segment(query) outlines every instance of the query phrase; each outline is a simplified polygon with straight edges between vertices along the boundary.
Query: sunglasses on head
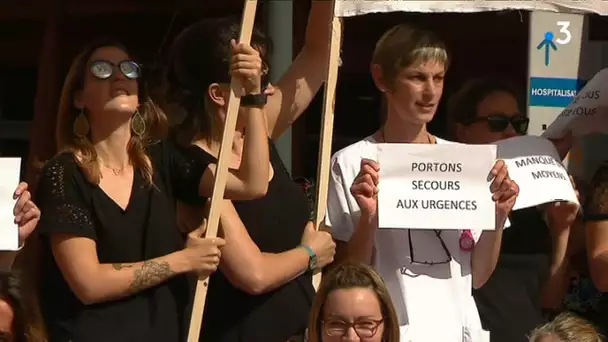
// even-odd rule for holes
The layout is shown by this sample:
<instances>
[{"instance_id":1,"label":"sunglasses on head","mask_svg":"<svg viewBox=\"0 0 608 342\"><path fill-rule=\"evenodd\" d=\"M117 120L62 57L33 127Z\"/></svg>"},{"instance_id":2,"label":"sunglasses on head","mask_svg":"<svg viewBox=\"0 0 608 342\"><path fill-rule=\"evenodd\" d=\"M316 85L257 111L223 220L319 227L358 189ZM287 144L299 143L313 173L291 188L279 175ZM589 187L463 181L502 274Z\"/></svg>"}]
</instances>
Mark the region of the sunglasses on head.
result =
<instances>
[{"instance_id":1,"label":"sunglasses on head","mask_svg":"<svg viewBox=\"0 0 608 342\"><path fill-rule=\"evenodd\" d=\"M97 60L90 63L90 70L93 76L101 80L109 79L113 74L115 69L119 70L125 77L132 80L137 79L141 76L141 68L139 64L134 61L130 60L126 60L122 61L117 64L110 61L104 60Z\"/></svg>"},{"instance_id":2,"label":"sunglasses on head","mask_svg":"<svg viewBox=\"0 0 608 342\"><path fill-rule=\"evenodd\" d=\"M505 114L499 113L501 114L494 114L483 117L477 117L464 123L469 124L482 121L486 121L488 126L489 130L493 132L504 132L510 124L517 134L526 134L528 129L529 122L528 118L522 115L510 116Z\"/></svg>"}]
</instances>

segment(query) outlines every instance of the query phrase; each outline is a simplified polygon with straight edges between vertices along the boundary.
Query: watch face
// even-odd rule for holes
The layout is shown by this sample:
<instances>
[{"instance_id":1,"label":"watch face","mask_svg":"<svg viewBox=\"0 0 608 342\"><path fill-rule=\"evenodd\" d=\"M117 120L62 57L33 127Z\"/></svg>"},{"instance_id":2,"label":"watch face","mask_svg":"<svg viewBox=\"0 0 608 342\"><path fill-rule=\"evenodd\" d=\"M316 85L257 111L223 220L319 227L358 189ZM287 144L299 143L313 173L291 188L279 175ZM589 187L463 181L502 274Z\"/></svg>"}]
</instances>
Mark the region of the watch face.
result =
<instances>
[{"instance_id":1,"label":"watch face","mask_svg":"<svg viewBox=\"0 0 608 342\"><path fill-rule=\"evenodd\" d=\"M310 258L309 265L310 270L313 270L317 268L317 259L315 255L314 257Z\"/></svg>"}]
</instances>

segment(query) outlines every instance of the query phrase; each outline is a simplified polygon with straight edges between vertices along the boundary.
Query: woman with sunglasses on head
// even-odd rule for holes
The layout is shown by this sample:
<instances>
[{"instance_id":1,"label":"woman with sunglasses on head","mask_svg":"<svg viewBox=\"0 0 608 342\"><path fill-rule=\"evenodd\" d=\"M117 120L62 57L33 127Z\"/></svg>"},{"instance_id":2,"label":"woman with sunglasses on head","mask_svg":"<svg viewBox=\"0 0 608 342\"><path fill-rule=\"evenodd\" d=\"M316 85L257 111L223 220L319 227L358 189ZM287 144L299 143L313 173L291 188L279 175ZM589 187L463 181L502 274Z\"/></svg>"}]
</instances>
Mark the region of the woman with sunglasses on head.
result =
<instances>
[{"instance_id":1,"label":"woman with sunglasses on head","mask_svg":"<svg viewBox=\"0 0 608 342\"><path fill-rule=\"evenodd\" d=\"M302 339L314 293L311 274L314 269L323 267L333 260L335 246L329 233L315 230L311 222L307 197L298 185L292 181L275 148L273 143L304 111L322 84L325 74L326 54L332 8L329 1L313 1L306 33L306 43L290 67L273 88L266 83L261 85L268 90L241 99L241 105L256 106L266 103L264 116L268 129L270 161L258 161L270 165L270 174L266 180L269 192L257 200L224 202L220 223L220 233L230 243L223 249L220 270L211 277L200 341L228 342L247 341L282 342ZM183 126L190 130L182 130L188 138L189 152L202 160L216 160L226 111L230 78L226 72L231 64L246 64L246 60L226 58L232 40L239 38L240 22L239 18L216 18L197 23L188 28L175 39L168 75L170 93L176 96L172 107L181 109L188 116ZM248 127L237 122L230 167L235 169L245 162L243 142L251 133ZM265 73L269 68L268 62L271 52L271 44L262 32L254 29L250 47L263 62ZM200 221L200 208L194 208L195 216L188 214L191 209L181 205L179 215L185 229L189 230ZM202 101L192 101L193 97Z\"/></svg>"},{"instance_id":2,"label":"woman with sunglasses on head","mask_svg":"<svg viewBox=\"0 0 608 342\"><path fill-rule=\"evenodd\" d=\"M470 289L482 286L493 272L497 258L504 224L518 194L518 186L509 178L505 163L499 160L489 172L493 180L490 187L497 211L495 231L477 232L466 230L420 230L378 229L378 208L377 197L380 166L377 162L377 143L432 144L449 144L450 142L435 137L427 131L427 123L433 119L443 91L443 82L449 63L446 47L433 33L406 25L398 25L385 33L376 45L371 64L372 77L386 100L387 120L375 134L338 152L333 156L326 221L338 243L337 259L372 264L386 282L399 318L401 340L418 342L435 341L453 342L486 340Z\"/></svg>"},{"instance_id":3,"label":"woman with sunglasses on head","mask_svg":"<svg viewBox=\"0 0 608 342\"><path fill-rule=\"evenodd\" d=\"M492 342L524 342L535 327L544 323L543 309L555 309L559 307L567 289L568 277L568 258L566 253L570 228L577 215L578 206L569 204L556 203L538 207L525 208L511 213L510 218L511 226L503 232L499 261L493 274L485 285L473 292L484 328L490 331L490 337ZM472 144L491 144L504 139L526 134L529 120L522 112L516 91L507 83L491 79L477 79L468 82L455 94L451 97L448 106L448 116L449 130L456 141Z\"/></svg>"},{"instance_id":4,"label":"woman with sunglasses on head","mask_svg":"<svg viewBox=\"0 0 608 342\"><path fill-rule=\"evenodd\" d=\"M187 272L205 276L215 271L219 261L224 240L220 238L202 239L203 227L194 231L185 239L177 227L175 206L177 200L192 204L201 203L212 193L214 167L208 162L188 157L164 139L167 129L167 118L146 93L141 68L123 46L113 41L103 40L91 45L76 57L67 75L60 101L57 128L58 155L45 165L37 193L43 213L39 229L43 245L40 282L41 306L51 341L107 342L134 341L172 342L184 340L192 297ZM258 165L257 170L228 174L226 194L244 197L260 194L252 185L257 179L267 180L267 169ZM247 90L259 83L260 66L256 63L229 70ZM262 108L245 108L241 113L254 132L259 131L258 141L265 144L264 121L260 119ZM235 48L233 54L246 53Z\"/></svg>"}]
</instances>

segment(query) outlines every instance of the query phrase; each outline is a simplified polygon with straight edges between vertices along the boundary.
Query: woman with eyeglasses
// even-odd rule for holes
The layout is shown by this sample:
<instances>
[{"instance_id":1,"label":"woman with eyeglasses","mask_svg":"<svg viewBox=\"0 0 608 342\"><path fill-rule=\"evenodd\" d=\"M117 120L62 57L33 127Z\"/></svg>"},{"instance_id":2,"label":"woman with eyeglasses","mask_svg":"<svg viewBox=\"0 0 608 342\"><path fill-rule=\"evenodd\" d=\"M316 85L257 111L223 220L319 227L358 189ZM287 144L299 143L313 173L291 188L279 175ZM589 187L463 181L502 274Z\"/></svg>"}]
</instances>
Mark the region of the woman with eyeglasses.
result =
<instances>
[{"instance_id":1,"label":"woman with eyeglasses","mask_svg":"<svg viewBox=\"0 0 608 342\"><path fill-rule=\"evenodd\" d=\"M337 342L341 341L362 342L400 342L398 319L386 284L377 272L370 266L363 264L344 263L337 266L323 276L322 282L317 292L310 314L307 333L309 342Z\"/></svg>"},{"instance_id":2,"label":"woman with eyeglasses","mask_svg":"<svg viewBox=\"0 0 608 342\"><path fill-rule=\"evenodd\" d=\"M101 40L84 49L75 59L67 75L60 99L57 128L58 155L46 163L38 189L37 197L43 213L39 228L43 247L40 279L41 307L51 341L108 342L133 341L170 342L184 340L192 297L188 273L207 276L216 270L225 241L220 238L201 239L204 227L184 237L177 227L175 206L177 200L193 204L203 203L212 194L214 166L211 162L190 157L164 139L167 131L167 118L147 94L145 76L140 66L120 43L108 40ZM259 195L265 187L268 174L263 164L254 169L248 168L228 175L226 195L246 198ZM248 143L258 145L258 151L267 149L265 130L260 108L248 107L239 112L253 133ZM261 71L260 64L252 63L225 70L239 79L245 89L252 90L258 85ZM256 58L243 48L235 46L230 53L237 58Z\"/></svg>"},{"instance_id":3,"label":"woman with eyeglasses","mask_svg":"<svg viewBox=\"0 0 608 342\"><path fill-rule=\"evenodd\" d=\"M518 186L509 178L505 163L499 160L488 173L493 180L490 188L497 211L495 230L479 232L468 230L420 230L378 229L378 205L377 198L380 166L377 162L377 143L428 144L451 144L427 132L427 125L433 118L442 95L444 78L450 62L445 44L431 32L405 25L398 25L385 33L376 44L371 63L371 73L377 87L386 99L387 117L380 129L372 135L336 153L332 158L326 222L337 242L336 261L345 260L373 265L386 282L399 318L401 341L425 342L430 341L458 342L467 341L485 341L488 333L483 331L471 292L471 287L480 288L494 271L504 224L518 194Z\"/></svg>"},{"instance_id":4,"label":"woman with eyeglasses","mask_svg":"<svg viewBox=\"0 0 608 342\"><path fill-rule=\"evenodd\" d=\"M511 226L503 232L499 261L494 272L487 283L473 292L484 328L490 331L490 337L492 342L525 342L534 328L544 323L543 309L556 309L560 307L566 291L568 282L568 258L566 253L568 244L570 228L577 216L578 206L570 204L555 203L539 207L526 208L511 213L510 220ZM522 108L517 96L518 92L508 83L492 79L476 79L468 82L455 94L450 98L448 105L448 129L456 141L472 144L489 144L505 139L526 134L529 120L522 112Z\"/></svg>"},{"instance_id":5,"label":"woman with eyeglasses","mask_svg":"<svg viewBox=\"0 0 608 342\"><path fill-rule=\"evenodd\" d=\"M310 212L307 198L301 187L292 180L273 143L303 114L324 80L332 5L327 1L312 1L304 47L284 75L278 79L275 87L270 85L265 76L256 92L241 97L241 106L264 107L264 112L259 117L267 123L270 159L254 161L260 166L269 166L270 172L266 179L268 190L265 195L253 200L243 201L224 201L220 223L220 233L229 243L223 250L219 271L211 275L200 340L218 342L258 341L271 342L300 341L303 337L314 292L311 273L333 261L335 245L329 233L315 230L310 220ZM204 160L216 160L226 113L230 78L225 71L231 64L246 64L250 61L226 58L232 40L237 39L240 29L240 19L227 17L204 20L187 28L176 38L168 65L169 94L166 98L175 101L169 107L187 114L187 118L180 128L191 155ZM272 42L257 28L253 30L250 49L263 64L262 72L268 76ZM243 140L251 134L249 127L238 122L232 147L230 168L237 169L245 162ZM201 220L200 209L185 206L179 206L180 223L185 230L191 230Z\"/></svg>"}]
</instances>

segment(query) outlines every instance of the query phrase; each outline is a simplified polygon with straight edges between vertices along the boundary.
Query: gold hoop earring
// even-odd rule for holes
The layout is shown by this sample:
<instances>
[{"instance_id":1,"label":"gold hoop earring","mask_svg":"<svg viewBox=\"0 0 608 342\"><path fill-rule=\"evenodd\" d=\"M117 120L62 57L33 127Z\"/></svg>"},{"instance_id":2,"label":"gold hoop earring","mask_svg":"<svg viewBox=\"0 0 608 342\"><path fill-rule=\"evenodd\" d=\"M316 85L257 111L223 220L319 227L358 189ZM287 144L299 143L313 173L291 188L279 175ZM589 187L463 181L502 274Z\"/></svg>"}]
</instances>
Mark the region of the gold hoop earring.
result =
<instances>
[{"instance_id":1,"label":"gold hoop earring","mask_svg":"<svg viewBox=\"0 0 608 342\"><path fill-rule=\"evenodd\" d=\"M146 124L144 120L139 111L137 109L131 121L131 128L132 132L136 134L139 138L142 138L146 130Z\"/></svg>"},{"instance_id":2,"label":"gold hoop earring","mask_svg":"<svg viewBox=\"0 0 608 342\"><path fill-rule=\"evenodd\" d=\"M87 117L84 114L84 107L76 118L73 124L73 129L74 133L77 137L82 139L87 137L86 136L88 135L90 128Z\"/></svg>"}]
</instances>

